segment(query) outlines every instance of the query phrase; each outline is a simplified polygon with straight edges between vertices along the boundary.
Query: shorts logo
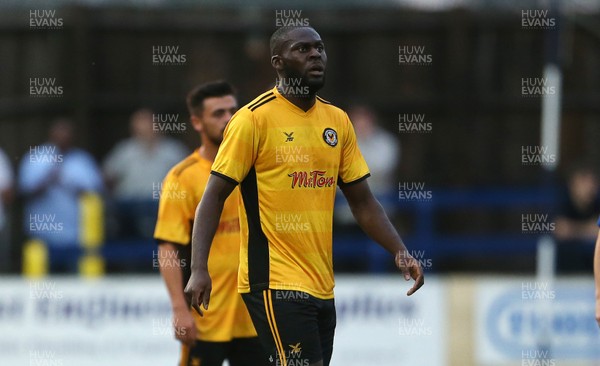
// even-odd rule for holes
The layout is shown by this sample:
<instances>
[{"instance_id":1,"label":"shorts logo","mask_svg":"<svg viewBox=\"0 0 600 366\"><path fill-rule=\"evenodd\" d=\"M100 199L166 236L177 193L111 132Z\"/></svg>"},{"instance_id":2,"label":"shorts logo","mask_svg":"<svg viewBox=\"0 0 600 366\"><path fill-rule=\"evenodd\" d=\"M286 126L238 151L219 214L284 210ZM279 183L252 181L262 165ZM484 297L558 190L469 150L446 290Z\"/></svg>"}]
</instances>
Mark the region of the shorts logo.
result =
<instances>
[{"instance_id":1,"label":"shorts logo","mask_svg":"<svg viewBox=\"0 0 600 366\"><path fill-rule=\"evenodd\" d=\"M297 344L293 345L290 344L289 347L291 347L291 353L293 354L297 353L301 353L302 351L301 347L301 343L299 341Z\"/></svg>"},{"instance_id":2,"label":"shorts logo","mask_svg":"<svg viewBox=\"0 0 600 366\"><path fill-rule=\"evenodd\" d=\"M323 133L323 138L326 143L331 146L334 147L337 145L338 141L337 133L334 129L330 128L326 128Z\"/></svg>"}]
</instances>

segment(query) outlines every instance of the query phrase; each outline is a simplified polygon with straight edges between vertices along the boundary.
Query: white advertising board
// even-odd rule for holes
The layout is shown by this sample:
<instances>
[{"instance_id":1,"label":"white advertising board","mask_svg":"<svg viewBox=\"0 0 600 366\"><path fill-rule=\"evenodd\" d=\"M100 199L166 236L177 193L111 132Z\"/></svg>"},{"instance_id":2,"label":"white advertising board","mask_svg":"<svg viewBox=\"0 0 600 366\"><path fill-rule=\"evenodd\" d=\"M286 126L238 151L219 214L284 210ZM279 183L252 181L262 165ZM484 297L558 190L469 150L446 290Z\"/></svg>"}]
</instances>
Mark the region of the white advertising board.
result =
<instances>
[{"instance_id":1,"label":"white advertising board","mask_svg":"<svg viewBox=\"0 0 600 366\"><path fill-rule=\"evenodd\" d=\"M96 281L88 281L64 278L52 278L36 281L29 281L17 278L0 281L0 365L50 366L139 365L155 364L159 365L174 364L179 352L178 346L173 339L171 325L171 309L166 291L159 276L147 277L108 278Z\"/></svg>"},{"instance_id":2,"label":"white advertising board","mask_svg":"<svg viewBox=\"0 0 600 366\"><path fill-rule=\"evenodd\" d=\"M173 335L171 324L171 309L165 287L159 276L143 277L110 277L94 281L53 277L38 281L30 281L19 278L5 278L0 281L0 365L59 366L98 366L113 365L136 366L176 364L179 356L179 346ZM336 302L338 321L332 366L422 364L432 366L445 365L445 309L443 305L443 290L440 282L428 279L427 285L410 298L405 295L412 282L406 282L399 276L383 277L338 277L336 289Z\"/></svg>"},{"instance_id":3,"label":"white advertising board","mask_svg":"<svg viewBox=\"0 0 600 366\"><path fill-rule=\"evenodd\" d=\"M426 285L410 297L406 297L406 292L412 285L412 281L406 283L400 274L396 276L374 277L337 277L335 291L337 315L337 325L332 366L354 366L375 365L379 366L420 365L437 366L446 365L446 319L445 292L441 282L433 278L428 278Z\"/></svg>"},{"instance_id":4,"label":"white advertising board","mask_svg":"<svg viewBox=\"0 0 600 366\"><path fill-rule=\"evenodd\" d=\"M560 280L554 283L527 278L500 281L492 279L478 281L476 292L476 321L475 344L477 364L482 366L508 364L553 366L576 361L594 361L600 359L600 333L594 317L594 284L592 277L585 279Z\"/></svg>"}]
</instances>

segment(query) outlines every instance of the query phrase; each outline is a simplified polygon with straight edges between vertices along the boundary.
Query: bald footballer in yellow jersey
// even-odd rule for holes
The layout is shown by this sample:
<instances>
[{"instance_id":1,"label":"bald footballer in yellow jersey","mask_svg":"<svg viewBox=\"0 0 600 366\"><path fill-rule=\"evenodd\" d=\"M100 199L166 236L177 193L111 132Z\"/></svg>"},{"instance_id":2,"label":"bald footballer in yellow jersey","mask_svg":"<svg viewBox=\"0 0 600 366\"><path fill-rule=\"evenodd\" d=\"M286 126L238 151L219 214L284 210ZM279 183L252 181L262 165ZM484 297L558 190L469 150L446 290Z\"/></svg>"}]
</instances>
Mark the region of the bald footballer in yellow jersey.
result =
<instances>
[{"instance_id":1,"label":"bald footballer in yellow jersey","mask_svg":"<svg viewBox=\"0 0 600 366\"><path fill-rule=\"evenodd\" d=\"M327 59L324 43L312 27L288 27L278 29L271 37L271 63L277 73L277 86L242 108L232 117L215 160L205 193L197 212L197 217L206 217L209 213L220 212L227 197L238 184L243 202L240 215L240 226L242 234L238 287L272 365L328 366L331 359L335 326L334 285L332 258L332 220L336 186L340 186L358 223L367 234L395 256L395 262L407 281L412 277L416 282L407 295L418 290L425 281L418 261L411 256L380 205L371 193L367 181L369 171L356 142L356 137L350 121L345 112L315 94L324 84ZM194 223L192 238L192 272L186 288L193 306L201 312L200 303L208 309L212 288L210 265L207 261L212 239L218 224L214 218Z\"/></svg>"}]
</instances>

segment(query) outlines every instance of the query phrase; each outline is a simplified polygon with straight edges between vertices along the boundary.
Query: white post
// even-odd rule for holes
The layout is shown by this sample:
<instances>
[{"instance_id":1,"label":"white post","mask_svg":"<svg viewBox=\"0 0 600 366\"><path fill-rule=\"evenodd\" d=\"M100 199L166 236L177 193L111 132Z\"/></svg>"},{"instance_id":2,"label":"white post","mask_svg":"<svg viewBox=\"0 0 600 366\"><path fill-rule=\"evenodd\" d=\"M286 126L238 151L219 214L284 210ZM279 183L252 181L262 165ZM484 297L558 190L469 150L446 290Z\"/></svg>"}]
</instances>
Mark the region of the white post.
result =
<instances>
[{"instance_id":1,"label":"white post","mask_svg":"<svg viewBox=\"0 0 600 366\"><path fill-rule=\"evenodd\" d=\"M544 67L543 74L545 85L551 88L548 93L544 94L541 101L541 146L552 159L548 159L548 163L543 165L547 176L545 185L555 171L559 163L560 153L560 136L562 77L561 71L558 65L558 29L548 30L546 36L547 45L546 54L546 63ZM556 244L554 238L550 235L542 235L537 244L537 258L536 279L538 283L545 283L549 291L554 288L556 273L555 265L556 259ZM551 300L543 299L540 308L543 320L537 341L537 345L541 352L539 354L552 358L552 315L553 311ZM553 14L558 17L558 4L554 1Z\"/></svg>"}]
</instances>

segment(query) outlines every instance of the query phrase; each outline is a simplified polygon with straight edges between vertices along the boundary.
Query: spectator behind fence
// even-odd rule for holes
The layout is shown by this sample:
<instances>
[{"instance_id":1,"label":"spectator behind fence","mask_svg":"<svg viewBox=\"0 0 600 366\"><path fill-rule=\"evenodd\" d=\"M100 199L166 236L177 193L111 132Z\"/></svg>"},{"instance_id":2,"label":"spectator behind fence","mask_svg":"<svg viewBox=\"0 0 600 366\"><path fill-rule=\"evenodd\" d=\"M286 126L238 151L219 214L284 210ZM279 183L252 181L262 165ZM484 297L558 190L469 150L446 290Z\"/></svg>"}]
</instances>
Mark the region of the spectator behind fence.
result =
<instances>
[{"instance_id":1,"label":"spectator behind fence","mask_svg":"<svg viewBox=\"0 0 600 366\"><path fill-rule=\"evenodd\" d=\"M371 173L371 178L369 184L373 193L377 196L383 196L397 191L398 183L395 178L396 171L399 165L401 153L400 144L399 140L391 133L384 129L378 124L376 114L370 107L363 105L354 105L349 108L348 114L354 126L356 133L359 147L369 166Z\"/></svg>"},{"instance_id":2,"label":"spectator behind fence","mask_svg":"<svg viewBox=\"0 0 600 366\"><path fill-rule=\"evenodd\" d=\"M2 149L0 149L0 272L5 272L9 271L11 255L10 246L10 237L8 217L8 206L11 202L13 197L13 192L14 178L12 166L10 160Z\"/></svg>"},{"instance_id":3,"label":"spectator behind fence","mask_svg":"<svg viewBox=\"0 0 600 366\"><path fill-rule=\"evenodd\" d=\"M589 272L593 269L592 257L594 241L598 233L597 220L600 209L599 183L597 175L592 168L586 165L579 165L570 172L567 183L567 189L562 200L556 219L555 235L557 240L557 268L559 272Z\"/></svg>"},{"instance_id":4,"label":"spectator behind fence","mask_svg":"<svg viewBox=\"0 0 600 366\"><path fill-rule=\"evenodd\" d=\"M80 250L80 198L82 194L92 192L101 192L103 188L100 170L91 155L82 149L73 147L74 127L70 119L60 118L53 122L49 131L49 142L38 146L31 147L21 160L19 175L19 189L25 199L24 222L25 233L31 238L39 239L47 244L49 251L51 272L76 272Z\"/></svg>"},{"instance_id":5,"label":"spectator behind fence","mask_svg":"<svg viewBox=\"0 0 600 366\"><path fill-rule=\"evenodd\" d=\"M131 138L118 143L108 155L103 165L104 174L115 204L113 208L115 212L112 224L116 226L116 237L120 239L152 239L158 206L158 198L161 183L171 167L188 155L186 147L180 142L163 136L154 129L153 112L148 109L140 109L133 113L130 120L130 126Z\"/></svg>"},{"instance_id":6,"label":"spectator behind fence","mask_svg":"<svg viewBox=\"0 0 600 366\"><path fill-rule=\"evenodd\" d=\"M357 104L352 106L348 109L348 115L353 124L356 133L358 145L372 173L368 183L373 193L379 200L390 217L394 215L395 204L388 199L397 197L397 182L395 176L400 160L400 141L390 133L379 126L375 112L369 106ZM336 221L340 224L357 226L348 205L339 207L336 213Z\"/></svg>"}]
</instances>

